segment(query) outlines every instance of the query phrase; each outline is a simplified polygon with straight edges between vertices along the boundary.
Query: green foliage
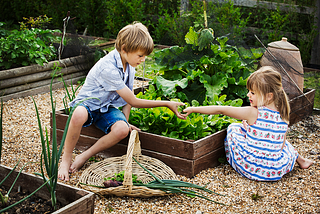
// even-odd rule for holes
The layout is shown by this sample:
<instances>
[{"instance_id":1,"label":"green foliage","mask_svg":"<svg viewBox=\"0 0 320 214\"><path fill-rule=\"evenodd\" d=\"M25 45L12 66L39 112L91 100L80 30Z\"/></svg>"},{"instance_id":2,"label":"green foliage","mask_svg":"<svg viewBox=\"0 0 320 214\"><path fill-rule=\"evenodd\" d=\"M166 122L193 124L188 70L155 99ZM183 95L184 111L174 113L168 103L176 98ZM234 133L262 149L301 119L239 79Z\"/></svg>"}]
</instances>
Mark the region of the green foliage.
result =
<instances>
[{"instance_id":1,"label":"green foliage","mask_svg":"<svg viewBox=\"0 0 320 214\"><path fill-rule=\"evenodd\" d=\"M314 104L314 108L320 109L320 77L320 73L316 71L311 71L313 72L308 72L304 73L304 87L310 89L315 89L316 91L315 90Z\"/></svg>"},{"instance_id":2,"label":"green foliage","mask_svg":"<svg viewBox=\"0 0 320 214\"><path fill-rule=\"evenodd\" d=\"M0 201L3 205L7 205L8 201L10 201L9 195L17 180L19 176L24 168L28 163L26 163L20 170L14 181L11 186L6 195L2 196L4 195L0 192ZM15 206L16 206L29 198L42 188L45 185L51 180L49 179L48 181L43 184L42 185L27 196L23 198L15 203L8 206L0 210L0 213L3 213L8 210ZM1 186L2 184L9 176L15 169L17 166L19 162L15 165L15 166L1 182L0 185Z\"/></svg>"},{"instance_id":3,"label":"green foliage","mask_svg":"<svg viewBox=\"0 0 320 214\"><path fill-rule=\"evenodd\" d=\"M151 29L149 28L150 32L153 37L155 43L166 45L177 45L181 46L185 45L183 38L184 36L188 31L189 26L192 25L192 21L190 16L185 15L181 16L178 12L169 14L166 10L163 14L159 14L157 21L153 23Z\"/></svg>"},{"instance_id":4,"label":"green foliage","mask_svg":"<svg viewBox=\"0 0 320 214\"><path fill-rule=\"evenodd\" d=\"M139 163L134 157L132 157L135 162L149 174L156 180L154 180L146 184L141 183L135 183L132 185L140 186L144 186L148 188L161 190L167 193L176 194L183 194L187 196L192 198L197 197L199 197L218 204L225 205L227 205L226 204L212 200L205 195L197 191L200 190L204 191L207 193L214 194L222 196L226 196L221 194L220 194L206 188L206 187L209 183L208 182L205 186L201 186L197 185L191 183L178 180L174 180L160 179L157 177L151 172L146 168Z\"/></svg>"},{"instance_id":5,"label":"green foliage","mask_svg":"<svg viewBox=\"0 0 320 214\"><path fill-rule=\"evenodd\" d=\"M20 24L20 30L24 30L34 28L39 28L44 29L46 28L46 24L51 23L49 22L53 19L51 18L50 18L45 15L41 15L38 17L30 17L28 18L24 17L22 18L26 21L24 22L19 22Z\"/></svg>"},{"instance_id":6,"label":"green foliage","mask_svg":"<svg viewBox=\"0 0 320 214\"><path fill-rule=\"evenodd\" d=\"M138 127L143 131L182 140L197 140L227 127L231 123L238 122L235 119L221 115L207 115L195 113L188 116L187 120L182 120L176 117L174 113L169 109L165 107L159 107L155 108L132 108L129 120L129 123ZM215 95L212 101L205 100L202 105L222 105L241 106L243 101L241 99L225 101L226 97L225 95L219 97ZM161 100L160 96L164 95L151 84L145 94L140 93L136 96L142 99L157 100ZM195 100L192 101L192 106L200 106L199 102ZM186 103L187 108L191 104ZM173 101L179 101L181 100L173 99Z\"/></svg>"},{"instance_id":7,"label":"green foliage","mask_svg":"<svg viewBox=\"0 0 320 214\"><path fill-rule=\"evenodd\" d=\"M246 87L246 81L252 71L247 68L256 60L252 59L245 62L238 55L239 50L226 44L228 37L220 37L215 40L220 44L213 44L213 31L210 29L204 29L196 32L191 27L189 31L185 36L187 45L183 47L176 46L159 51L155 55L155 59L158 65L162 66L160 70L164 74L154 78L145 94L140 93L136 96L141 99L156 100L169 100L182 101L188 106L226 105L233 106L242 106L243 100L246 96L247 92ZM230 123L237 122L235 119L221 115L208 115L195 113L188 116L187 120L181 120L175 116L173 112L167 108L163 107L149 109L140 109L132 108L129 122L144 131L173 138L185 140L197 140L227 127Z\"/></svg>"},{"instance_id":8,"label":"green foliage","mask_svg":"<svg viewBox=\"0 0 320 214\"><path fill-rule=\"evenodd\" d=\"M130 1L123 0L119 1L107 1L105 2L106 10L104 14L103 13L104 19L104 26L103 28L104 36L108 38L110 37L112 38L116 38L118 31L126 25L131 23L134 21L139 21L143 20L144 9L144 5L142 0Z\"/></svg>"},{"instance_id":9,"label":"green foliage","mask_svg":"<svg viewBox=\"0 0 320 214\"><path fill-rule=\"evenodd\" d=\"M6 24L7 23L1 22L0 23L0 38L3 37L4 37L10 32L4 28Z\"/></svg>"},{"instance_id":10,"label":"green foliage","mask_svg":"<svg viewBox=\"0 0 320 214\"><path fill-rule=\"evenodd\" d=\"M43 63L47 62L55 58L55 54L56 50L52 45L52 41L54 40L53 32L56 31L48 30L36 29L32 28L34 29L20 31L16 30L12 30L8 36L0 38L0 68L8 69L14 67L26 66L32 64L36 64L43 65Z\"/></svg>"},{"instance_id":11,"label":"green foliage","mask_svg":"<svg viewBox=\"0 0 320 214\"><path fill-rule=\"evenodd\" d=\"M194 24L196 31L200 28L204 28L204 8L203 1L195 0L189 0L189 4L188 11L180 14L180 1L176 0L152 0L154 1L142 0L131 1L123 0L116 1L106 0L81 0L77 1L61 0L60 1L50 0L45 1L39 0L30 1L16 0L2 0L2 10L0 14L0 20L3 21L15 20L11 23L16 24L23 21L23 17L29 17L40 16L44 14L52 18L50 28L61 28L63 20L69 10L71 18L77 17L72 21L79 34L87 29L87 34L95 36L103 36L107 38L115 38L119 30L126 25L135 21L140 21L148 27L151 34L157 44L185 46L184 35L188 32L189 26ZM235 6L233 1L222 1L213 0L211 1L206 1L208 28L215 29L215 36L221 36L229 34L229 38L234 42L245 41L251 42L255 45L261 46L256 40L249 38L255 33L261 38L266 38L265 45L271 42L281 40L281 36L286 36L290 42L294 44L300 48L303 63L307 64L311 57L311 49L317 32L314 20L315 14L300 14L295 12L296 8L300 8L307 6L316 9L315 1L307 0L294 1L274 0L270 0L270 2L287 4L287 11L275 10L270 10L263 6L259 5L252 8L243 6ZM252 32L253 28L259 29ZM294 6L295 3L298 7Z\"/></svg>"},{"instance_id":12,"label":"green foliage","mask_svg":"<svg viewBox=\"0 0 320 214\"><path fill-rule=\"evenodd\" d=\"M248 26L258 29L254 32L261 38L264 38L266 46L269 42L280 41L283 36L288 38L289 42L297 46L300 50L303 64L308 64L310 60L311 56L311 51L313 44L314 39L317 34L316 28L314 20L314 13L310 14L296 13L296 7L292 4L295 3L301 6L305 6L303 1L298 2L286 2L289 6L286 7L287 11L283 11L279 9L279 4L275 10L270 10L264 6L259 6L252 8L241 7L241 10L246 18L248 19ZM256 45L260 45L256 40L255 42ZM308 5L314 8L315 8L315 5ZM247 18L246 14L251 14Z\"/></svg>"},{"instance_id":13,"label":"green foliage","mask_svg":"<svg viewBox=\"0 0 320 214\"><path fill-rule=\"evenodd\" d=\"M107 180L110 180L122 182L124 181L124 177L125 171L120 171L122 172L116 173L115 172L114 177L110 177L104 178L105 182ZM133 174L132 175L132 183L142 183L142 181L137 179L138 177L137 175Z\"/></svg>"},{"instance_id":14,"label":"green foliage","mask_svg":"<svg viewBox=\"0 0 320 214\"><path fill-rule=\"evenodd\" d=\"M245 87L246 80L253 70L248 69L256 62L255 58L249 59L245 63L239 55L240 50L235 47L226 44L228 37L220 37L215 40L220 44L213 44L211 39L202 39L208 37L206 33L202 33L203 31L211 33L209 29L205 29L197 32L191 27L185 38L188 45L181 47L175 46L155 53L155 62L163 67L159 69L165 73L160 77L156 77L153 81L157 86L163 90L166 97L173 98L171 93L180 92L179 98L184 102L190 102L195 99L202 103L206 95L211 99L214 94L227 94L227 99L246 98L247 92ZM255 56L261 56L263 52L261 52ZM242 57L246 57L244 54Z\"/></svg>"}]
</instances>

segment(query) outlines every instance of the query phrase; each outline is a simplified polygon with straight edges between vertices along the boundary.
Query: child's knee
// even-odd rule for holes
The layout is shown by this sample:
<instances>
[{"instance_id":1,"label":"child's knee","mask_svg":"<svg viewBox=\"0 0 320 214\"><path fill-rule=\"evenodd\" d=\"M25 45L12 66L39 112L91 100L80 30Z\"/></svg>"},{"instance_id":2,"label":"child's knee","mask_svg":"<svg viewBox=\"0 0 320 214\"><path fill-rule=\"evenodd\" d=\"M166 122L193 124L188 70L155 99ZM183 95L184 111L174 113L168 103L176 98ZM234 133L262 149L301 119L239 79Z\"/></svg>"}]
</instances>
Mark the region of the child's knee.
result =
<instances>
[{"instance_id":1,"label":"child's knee","mask_svg":"<svg viewBox=\"0 0 320 214\"><path fill-rule=\"evenodd\" d=\"M82 126L87 120L88 118L88 113L84 106L78 106L75 110L73 114L72 115L71 122L70 120L71 124L76 125Z\"/></svg>"},{"instance_id":2,"label":"child's knee","mask_svg":"<svg viewBox=\"0 0 320 214\"><path fill-rule=\"evenodd\" d=\"M122 121L117 121L116 123L112 125L111 130L112 131L116 134L119 139L123 139L123 138L127 137L127 136L129 132L129 128L126 122Z\"/></svg>"}]
</instances>

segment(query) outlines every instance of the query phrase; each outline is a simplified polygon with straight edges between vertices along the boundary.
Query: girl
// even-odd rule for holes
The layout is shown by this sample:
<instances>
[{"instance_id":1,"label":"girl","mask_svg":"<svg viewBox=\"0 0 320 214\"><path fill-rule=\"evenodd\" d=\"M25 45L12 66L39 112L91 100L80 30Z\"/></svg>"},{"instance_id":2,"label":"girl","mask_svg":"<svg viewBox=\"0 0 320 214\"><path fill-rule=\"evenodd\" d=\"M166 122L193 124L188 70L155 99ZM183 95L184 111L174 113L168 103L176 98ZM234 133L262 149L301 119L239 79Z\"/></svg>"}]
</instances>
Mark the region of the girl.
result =
<instances>
[{"instance_id":1,"label":"girl","mask_svg":"<svg viewBox=\"0 0 320 214\"><path fill-rule=\"evenodd\" d=\"M281 75L271 67L265 66L250 75L247 82L247 87L249 91L247 95L250 101L250 106L243 107L217 106L189 107L184 110L186 116L191 113L214 114L221 114L245 121L242 123L231 124L227 130L227 135L225 139L225 149L227 160L234 169L242 175L252 180L267 181L279 180L285 174L289 172L293 169L295 161L304 169L309 167L314 161L301 157L296 150L286 139L286 133L288 128L290 108L286 94L282 87L281 79Z\"/></svg>"}]
</instances>

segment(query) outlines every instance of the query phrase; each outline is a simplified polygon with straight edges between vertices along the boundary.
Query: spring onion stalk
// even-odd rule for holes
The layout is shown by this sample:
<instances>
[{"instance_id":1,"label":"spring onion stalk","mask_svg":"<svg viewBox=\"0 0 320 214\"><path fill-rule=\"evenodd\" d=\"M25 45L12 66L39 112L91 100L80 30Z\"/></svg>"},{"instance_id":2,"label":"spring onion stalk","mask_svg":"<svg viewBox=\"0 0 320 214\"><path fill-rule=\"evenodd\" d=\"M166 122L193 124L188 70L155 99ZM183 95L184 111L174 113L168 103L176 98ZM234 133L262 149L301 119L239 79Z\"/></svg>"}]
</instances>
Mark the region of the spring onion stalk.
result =
<instances>
[{"instance_id":1,"label":"spring onion stalk","mask_svg":"<svg viewBox=\"0 0 320 214\"><path fill-rule=\"evenodd\" d=\"M159 189L166 192L167 193L182 194L186 194L187 196L198 197L202 198L215 203L219 204L226 205L226 204L209 199L209 198L202 194L198 192L193 190L187 189L185 188L194 188L202 190L206 192L221 195L204 187L194 184L182 181L174 180L167 180L163 179L163 180L160 179L148 170L143 166L133 157L132 157L135 162L153 177L155 180L148 183L147 184L133 183L133 185L138 186L143 186L147 187L151 189Z\"/></svg>"},{"instance_id":2,"label":"spring onion stalk","mask_svg":"<svg viewBox=\"0 0 320 214\"><path fill-rule=\"evenodd\" d=\"M65 91L66 91L65 93L65 97L63 98L63 102L66 115L67 114L69 114L70 109L68 107L68 103L75 99L76 97L76 93L80 87L85 83L83 82L80 84L75 88L74 89L72 82L72 78L71 80L71 84L70 82L72 93L71 95L69 92L68 87L64 79L63 80L63 75L61 72L61 79L64 85Z\"/></svg>"},{"instance_id":3,"label":"spring onion stalk","mask_svg":"<svg viewBox=\"0 0 320 214\"><path fill-rule=\"evenodd\" d=\"M50 151L50 140L47 128L45 130L45 137L44 135L38 110L35 100L32 97L35 107L40 135L41 145L42 145L41 162L40 164L41 174L39 173L42 177L51 195L51 200L53 208L56 209L56 187L58 179L58 167L59 161L64 145L65 140L67 133L71 117L76 107L86 100L91 99L98 99L92 97L84 99L80 102L79 102L72 108L67 120L61 141L59 151L57 144L57 136L56 119L55 115L56 103L53 98L52 89L53 80L55 76L57 69L57 67L53 72L50 87L50 93L52 112L52 133L51 140L52 148ZM46 178L45 174L47 174L50 179Z\"/></svg>"},{"instance_id":4,"label":"spring onion stalk","mask_svg":"<svg viewBox=\"0 0 320 214\"><path fill-rule=\"evenodd\" d=\"M143 166L133 157L132 157L135 162L153 177L155 180L150 182L146 184L140 183L131 183L135 186L143 186L152 189L156 189L164 191L166 193L177 194L186 195L190 197L197 197L202 198L215 203L223 205L230 206L230 205L215 201L207 197L203 194L194 190L190 189L191 188L202 190L208 193L213 193L218 195L225 196L225 195L220 194L201 186L194 184L182 181L174 180L168 180L164 179L162 180L160 179ZM89 184L81 183L79 184L100 188L110 188L108 187Z\"/></svg>"}]
</instances>

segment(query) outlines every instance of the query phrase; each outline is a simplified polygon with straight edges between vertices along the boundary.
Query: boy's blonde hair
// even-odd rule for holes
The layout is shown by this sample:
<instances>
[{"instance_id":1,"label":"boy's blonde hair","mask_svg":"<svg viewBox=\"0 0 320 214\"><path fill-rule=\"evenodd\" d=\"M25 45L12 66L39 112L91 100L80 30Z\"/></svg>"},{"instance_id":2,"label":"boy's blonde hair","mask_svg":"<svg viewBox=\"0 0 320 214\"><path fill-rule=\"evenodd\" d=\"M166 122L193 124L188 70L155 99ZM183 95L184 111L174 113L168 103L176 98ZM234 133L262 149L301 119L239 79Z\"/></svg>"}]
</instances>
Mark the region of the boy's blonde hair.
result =
<instances>
[{"instance_id":1,"label":"boy's blonde hair","mask_svg":"<svg viewBox=\"0 0 320 214\"><path fill-rule=\"evenodd\" d=\"M139 22L135 22L133 23L128 25L121 29L118 34L115 43L115 48L120 52L123 45L124 45L124 51L130 53L138 51L143 51L145 55L148 55L153 51L154 45L153 41L150 35L146 26Z\"/></svg>"},{"instance_id":2,"label":"boy's blonde hair","mask_svg":"<svg viewBox=\"0 0 320 214\"><path fill-rule=\"evenodd\" d=\"M247 81L247 88L252 91L257 95L257 99L258 107L269 104L267 99L267 94L272 92L273 96L273 100L269 101L270 102L274 102L282 118L285 122L289 124L290 107L287 95L283 89L282 84L282 78L280 73L274 70L274 68L270 66L264 66L259 69L250 75Z\"/></svg>"}]
</instances>

